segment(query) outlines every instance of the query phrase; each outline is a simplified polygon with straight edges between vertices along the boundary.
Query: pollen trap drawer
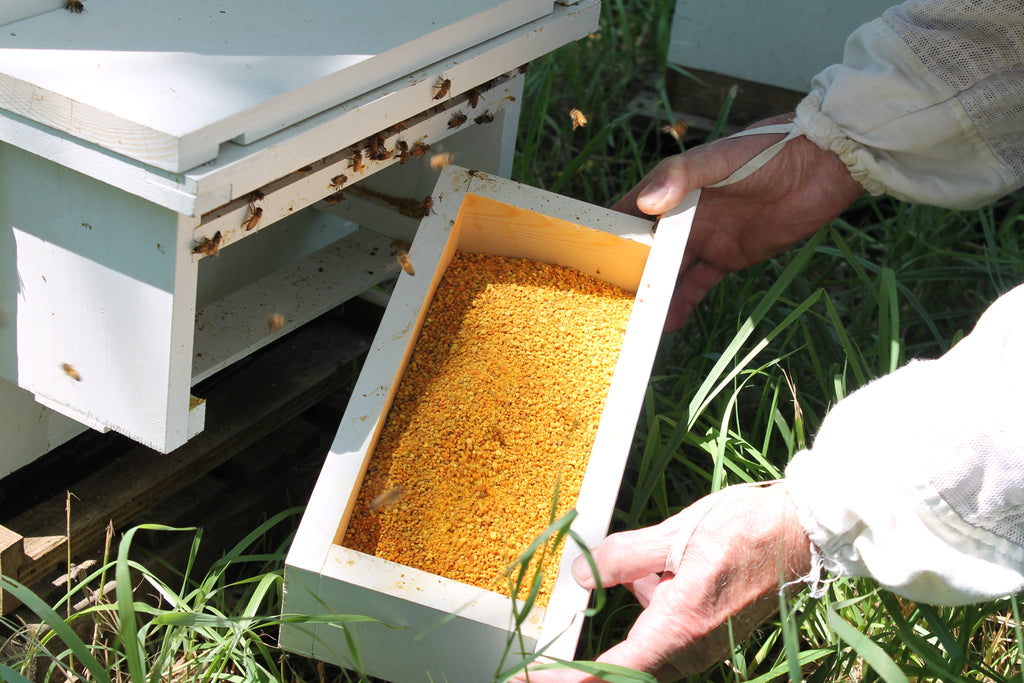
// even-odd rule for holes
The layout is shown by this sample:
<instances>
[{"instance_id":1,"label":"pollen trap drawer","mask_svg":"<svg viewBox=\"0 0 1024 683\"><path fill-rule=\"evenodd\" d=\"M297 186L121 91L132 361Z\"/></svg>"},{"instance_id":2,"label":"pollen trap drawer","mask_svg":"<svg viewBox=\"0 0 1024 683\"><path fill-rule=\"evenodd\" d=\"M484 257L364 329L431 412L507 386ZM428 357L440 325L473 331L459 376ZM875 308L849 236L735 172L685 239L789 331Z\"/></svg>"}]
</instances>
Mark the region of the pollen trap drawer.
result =
<instances>
[{"instance_id":1,"label":"pollen trap drawer","mask_svg":"<svg viewBox=\"0 0 1024 683\"><path fill-rule=\"evenodd\" d=\"M632 292L632 306L575 505L576 516L571 527L589 547L606 534L698 197L691 194L676 213L657 224L587 204L476 171L452 166L443 171L434 190L434 212L424 217L408 255L411 268L401 274L285 562L283 647L355 669L360 661L365 673L398 682L437 680L487 680L516 662L520 635L527 655L544 647L546 655L572 659L589 594L572 580L568 567L579 552L575 543L567 542L559 560L549 562L544 572L556 575L547 605L537 604L514 626L512 600L501 593L343 546L349 525L382 502L402 512L402 490L384 491L373 503L359 493L402 379L408 367L428 309L456 254L486 254L562 265ZM434 503L451 528L452 539L435 537L436 547L475 531L473 519L442 499ZM348 623L344 630L332 624L289 622L289 615L362 615L379 621ZM481 497L502 483L499 470L483 483ZM520 428L511 412L500 427L508 435ZM548 498L525 502L547 511L553 502ZM358 644L358 659L350 652L348 635ZM573 367L568 362L563 369L572 379ZM515 525L516 511L505 512ZM501 662L508 645L512 652Z\"/></svg>"}]
</instances>

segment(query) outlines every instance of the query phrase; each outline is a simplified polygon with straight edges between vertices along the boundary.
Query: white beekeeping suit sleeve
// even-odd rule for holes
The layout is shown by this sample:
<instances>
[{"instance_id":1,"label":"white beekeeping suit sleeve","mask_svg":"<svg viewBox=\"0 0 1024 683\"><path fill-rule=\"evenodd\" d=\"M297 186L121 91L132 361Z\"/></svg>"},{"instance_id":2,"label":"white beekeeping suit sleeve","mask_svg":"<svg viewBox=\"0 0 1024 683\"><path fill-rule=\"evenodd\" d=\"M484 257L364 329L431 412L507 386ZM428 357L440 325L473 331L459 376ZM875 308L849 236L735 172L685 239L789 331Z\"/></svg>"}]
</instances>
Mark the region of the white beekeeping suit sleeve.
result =
<instances>
[{"instance_id":1,"label":"white beekeeping suit sleeve","mask_svg":"<svg viewBox=\"0 0 1024 683\"><path fill-rule=\"evenodd\" d=\"M805 529L833 574L871 577L890 590L919 601L946 605L967 604L1024 590L1024 285L998 299L984 314L973 331L939 359L913 362L849 395L828 413L810 450L797 453L786 470L786 483Z\"/></svg>"},{"instance_id":2,"label":"white beekeeping suit sleeve","mask_svg":"<svg viewBox=\"0 0 1024 683\"><path fill-rule=\"evenodd\" d=\"M829 67L813 80L811 93L798 105L795 132L836 153L848 167L853 177L871 194L889 194L899 199L951 208L977 208L1024 184L1024 2L1013 0L910 0L858 29L847 40L843 63Z\"/></svg>"}]
</instances>

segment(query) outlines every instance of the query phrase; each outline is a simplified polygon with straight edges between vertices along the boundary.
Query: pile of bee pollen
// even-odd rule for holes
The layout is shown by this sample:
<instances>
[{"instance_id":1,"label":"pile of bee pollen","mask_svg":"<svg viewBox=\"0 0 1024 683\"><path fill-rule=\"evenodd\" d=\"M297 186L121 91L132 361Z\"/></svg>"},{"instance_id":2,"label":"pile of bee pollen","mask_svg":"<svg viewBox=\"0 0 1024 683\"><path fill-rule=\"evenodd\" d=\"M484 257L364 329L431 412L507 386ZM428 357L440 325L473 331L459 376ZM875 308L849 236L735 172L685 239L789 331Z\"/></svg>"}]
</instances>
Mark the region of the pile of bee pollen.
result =
<instances>
[{"instance_id":1,"label":"pile of bee pollen","mask_svg":"<svg viewBox=\"0 0 1024 683\"><path fill-rule=\"evenodd\" d=\"M509 595L508 566L548 527L557 488L556 519L575 506L633 303L633 294L569 268L529 260L458 252L438 286L375 449L343 541L347 547L455 580ZM560 550L546 557L539 604L546 604L555 578Z\"/></svg>"}]
</instances>

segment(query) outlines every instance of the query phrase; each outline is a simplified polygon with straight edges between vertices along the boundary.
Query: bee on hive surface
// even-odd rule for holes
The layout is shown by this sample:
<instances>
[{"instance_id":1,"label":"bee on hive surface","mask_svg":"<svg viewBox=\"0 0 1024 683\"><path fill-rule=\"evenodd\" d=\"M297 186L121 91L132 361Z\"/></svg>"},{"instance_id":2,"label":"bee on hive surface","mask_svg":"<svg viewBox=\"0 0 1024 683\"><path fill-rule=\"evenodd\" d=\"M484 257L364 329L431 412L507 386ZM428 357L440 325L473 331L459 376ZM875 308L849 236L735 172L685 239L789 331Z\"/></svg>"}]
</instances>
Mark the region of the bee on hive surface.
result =
<instances>
[{"instance_id":1,"label":"bee on hive surface","mask_svg":"<svg viewBox=\"0 0 1024 683\"><path fill-rule=\"evenodd\" d=\"M350 161L350 166L354 172L359 173L363 171L363 166L362 153L358 150L353 150Z\"/></svg>"},{"instance_id":2,"label":"bee on hive surface","mask_svg":"<svg viewBox=\"0 0 1024 683\"><path fill-rule=\"evenodd\" d=\"M312 165L308 165L298 169L295 173L303 174L311 172L313 170L313 166Z\"/></svg>"},{"instance_id":3,"label":"bee on hive surface","mask_svg":"<svg viewBox=\"0 0 1024 683\"><path fill-rule=\"evenodd\" d=\"M284 327L285 319L283 315L275 312L269 315L267 321L267 325L270 332L275 332Z\"/></svg>"},{"instance_id":4,"label":"bee on hive surface","mask_svg":"<svg viewBox=\"0 0 1024 683\"><path fill-rule=\"evenodd\" d=\"M423 199L422 208L423 213L424 217L427 213L434 213L432 208L433 204L433 200L432 196L428 196Z\"/></svg>"},{"instance_id":5,"label":"bee on hive surface","mask_svg":"<svg viewBox=\"0 0 1024 683\"><path fill-rule=\"evenodd\" d=\"M404 272L411 276L415 276L415 270L409 258L408 253L403 250L399 250L396 254L396 259L401 266Z\"/></svg>"},{"instance_id":6,"label":"bee on hive surface","mask_svg":"<svg viewBox=\"0 0 1024 683\"><path fill-rule=\"evenodd\" d=\"M404 164L408 161L410 154L408 143L402 140L400 140L395 143L395 150L398 155L400 164Z\"/></svg>"},{"instance_id":7,"label":"bee on hive surface","mask_svg":"<svg viewBox=\"0 0 1024 683\"><path fill-rule=\"evenodd\" d=\"M489 123L494 121L494 115L488 111L485 111L484 113L474 118L475 123L480 124L484 124Z\"/></svg>"},{"instance_id":8,"label":"bee on hive surface","mask_svg":"<svg viewBox=\"0 0 1024 683\"><path fill-rule=\"evenodd\" d=\"M453 154L449 152L443 152L432 155L430 159L430 164L433 169L439 170L453 163Z\"/></svg>"},{"instance_id":9,"label":"bee on hive surface","mask_svg":"<svg viewBox=\"0 0 1024 683\"><path fill-rule=\"evenodd\" d=\"M247 218L243 221L242 226L245 231L250 231L258 226L263 213L262 207L258 207L250 206L250 212Z\"/></svg>"},{"instance_id":10,"label":"bee on hive surface","mask_svg":"<svg viewBox=\"0 0 1024 683\"><path fill-rule=\"evenodd\" d=\"M574 108L570 110L569 114L572 122L573 131L579 127L583 127L587 125L587 117L579 110Z\"/></svg>"},{"instance_id":11,"label":"bee on hive surface","mask_svg":"<svg viewBox=\"0 0 1024 683\"><path fill-rule=\"evenodd\" d=\"M468 102L472 108L476 108L479 102L480 96L480 92L475 88L471 88L468 92Z\"/></svg>"},{"instance_id":12,"label":"bee on hive surface","mask_svg":"<svg viewBox=\"0 0 1024 683\"><path fill-rule=\"evenodd\" d=\"M412 156L418 157L426 153L430 149L430 145L419 141L414 143L412 148L410 152Z\"/></svg>"},{"instance_id":13,"label":"bee on hive surface","mask_svg":"<svg viewBox=\"0 0 1024 683\"><path fill-rule=\"evenodd\" d=\"M518 71L520 74L524 74L528 71L529 63L524 63L518 67Z\"/></svg>"},{"instance_id":14,"label":"bee on hive surface","mask_svg":"<svg viewBox=\"0 0 1024 683\"><path fill-rule=\"evenodd\" d=\"M680 119L674 122L673 124L665 126L661 128L662 132L670 134L676 141L680 141L685 135L688 129L688 125L685 121Z\"/></svg>"},{"instance_id":15,"label":"bee on hive surface","mask_svg":"<svg viewBox=\"0 0 1024 683\"><path fill-rule=\"evenodd\" d=\"M212 237L204 237L195 244L192 249L192 254L199 254L211 256L218 256L222 237L221 231L217 231Z\"/></svg>"},{"instance_id":16,"label":"bee on hive surface","mask_svg":"<svg viewBox=\"0 0 1024 683\"><path fill-rule=\"evenodd\" d=\"M343 185L348 181L347 175L340 174L333 177L329 185L329 188L335 189L339 188Z\"/></svg>"},{"instance_id":17,"label":"bee on hive surface","mask_svg":"<svg viewBox=\"0 0 1024 683\"><path fill-rule=\"evenodd\" d=\"M467 119L467 115L461 112L455 112L448 122L448 128L453 129L458 127L465 123Z\"/></svg>"},{"instance_id":18,"label":"bee on hive surface","mask_svg":"<svg viewBox=\"0 0 1024 683\"><path fill-rule=\"evenodd\" d=\"M437 87L438 91L433 97L434 100L439 100L444 98L449 92L451 87L451 83L450 79L441 79L435 87Z\"/></svg>"},{"instance_id":19,"label":"bee on hive surface","mask_svg":"<svg viewBox=\"0 0 1024 683\"><path fill-rule=\"evenodd\" d=\"M344 201L346 197L344 191L339 191L325 198L326 201L331 204L336 204Z\"/></svg>"},{"instance_id":20,"label":"bee on hive surface","mask_svg":"<svg viewBox=\"0 0 1024 683\"><path fill-rule=\"evenodd\" d=\"M264 199L265 197L264 193L259 189L255 189L250 195L250 202L253 203Z\"/></svg>"},{"instance_id":21,"label":"bee on hive surface","mask_svg":"<svg viewBox=\"0 0 1024 683\"><path fill-rule=\"evenodd\" d=\"M84 4L79 0L66 0L64 5L64 9L76 14L84 11Z\"/></svg>"},{"instance_id":22,"label":"bee on hive surface","mask_svg":"<svg viewBox=\"0 0 1024 683\"><path fill-rule=\"evenodd\" d=\"M74 367L67 363L62 363L61 367L65 374L77 382L81 382L81 377L78 371Z\"/></svg>"},{"instance_id":23,"label":"bee on hive surface","mask_svg":"<svg viewBox=\"0 0 1024 683\"><path fill-rule=\"evenodd\" d=\"M402 496L404 489L400 486L394 486L380 493L370 502L369 507L370 511L375 511L380 508L392 505L398 502Z\"/></svg>"}]
</instances>

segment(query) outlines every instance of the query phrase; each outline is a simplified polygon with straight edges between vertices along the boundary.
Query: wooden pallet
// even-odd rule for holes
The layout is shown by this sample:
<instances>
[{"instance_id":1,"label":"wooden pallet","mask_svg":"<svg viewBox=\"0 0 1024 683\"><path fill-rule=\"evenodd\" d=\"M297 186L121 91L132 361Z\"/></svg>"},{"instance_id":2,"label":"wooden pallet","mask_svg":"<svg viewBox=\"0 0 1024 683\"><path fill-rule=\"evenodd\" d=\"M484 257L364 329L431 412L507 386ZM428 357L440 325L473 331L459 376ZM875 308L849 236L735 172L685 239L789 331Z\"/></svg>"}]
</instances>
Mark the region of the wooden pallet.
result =
<instances>
[{"instance_id":1,"label":"wooden pallet","mask_svg":"<svg viewBox=\"0 0 1024 683\"><path fill-rule=\"evenodd\" d=\"M73 564L102 551L108 525L118 530L134 521L193 524L204 519L243 522L249 532L258 522L260 496L253 493L268 484L282 504L289 502L282 494L282 479L270 471L298 473L305 459L310 489L343 408L346 392L354 375L353 364L368 348L381 313L380 308L358 300L317 319L205 383L200 389L208 402L207 430L166 456L143 446L130 447L106 464L91 471L38 503L0 520L0 573L43 594L62 582L68 573L69 541ZM18 602L6 592L0 598L0 615L10 614ZM290 504L304 504L308 491L294 490ZM111 435L111 450L116 452L117 435Z\"/></svg>"}]
</instances>

